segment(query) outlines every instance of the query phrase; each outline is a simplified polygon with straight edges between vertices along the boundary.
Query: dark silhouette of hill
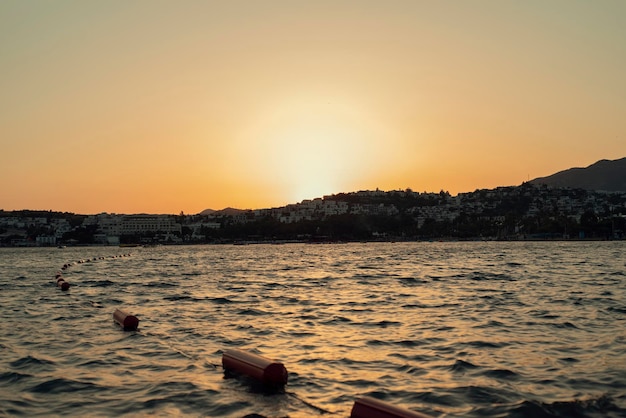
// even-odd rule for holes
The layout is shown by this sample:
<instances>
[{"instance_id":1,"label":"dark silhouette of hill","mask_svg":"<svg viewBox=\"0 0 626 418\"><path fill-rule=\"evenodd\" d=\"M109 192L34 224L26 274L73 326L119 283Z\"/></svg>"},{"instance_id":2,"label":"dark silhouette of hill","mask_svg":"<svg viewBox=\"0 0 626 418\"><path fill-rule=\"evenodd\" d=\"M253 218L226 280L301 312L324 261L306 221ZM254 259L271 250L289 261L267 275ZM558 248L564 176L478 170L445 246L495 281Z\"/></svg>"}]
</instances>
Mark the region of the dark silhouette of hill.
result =
<instances>
[{"instance_id":1,"label":"dark silhouette of hill","mask_svg":"<svg viewBox=\"0 0 626 418\"><path fill-rule=\"evenodd\" d=\"M199 215L221 215L232 216L247 212L245 210L228 207L220 210L206 209L199 213Z\"/></svg>"},{"instance_id":2,"label":"dark silhouette of hill","mask_svg":"<svg viewBox=\"0 0 626 418\"><path fill-rule=\"evenodd\" d=\"M617 160L601 160L585 168L573 168L562 171L546 177L537 178L530 181L531 184L544 184L551 187L568 188L576 188L588 190L619 192L626 192L626 158L622 158Z\"/></svg>"}]
</instances>

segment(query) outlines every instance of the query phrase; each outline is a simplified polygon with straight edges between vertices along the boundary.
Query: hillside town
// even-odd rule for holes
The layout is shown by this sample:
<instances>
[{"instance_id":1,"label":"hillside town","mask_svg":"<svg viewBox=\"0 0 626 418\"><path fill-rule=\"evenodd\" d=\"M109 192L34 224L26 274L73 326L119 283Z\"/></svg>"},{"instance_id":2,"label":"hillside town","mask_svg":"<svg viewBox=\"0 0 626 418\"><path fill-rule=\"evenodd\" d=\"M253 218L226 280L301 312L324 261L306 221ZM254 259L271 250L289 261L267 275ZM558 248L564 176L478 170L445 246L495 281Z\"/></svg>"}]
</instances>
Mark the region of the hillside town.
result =
<instances>
[{"instance_id":1,"label":"hillside town","mask_svg":"<svg viewBox=\"0 0 626 418\"><path fill-rule=\"evenodd\" d=\"M378 190L336 194L275 208L250 210L227 209L192 215L181 213L177 215L121 214L104 213L88 215L47 211L0 211L0 246L132 245L215 243L296 242L330 242L360 240L536 240L540 239L567 240L599 239L603 240L624 239L626 228L626 192L604 192L552 187L525 183L520 186L478 190L453 196L444 191L438 193L416 192L411 190L383 191Z\"/></svg>"}]
</instances>

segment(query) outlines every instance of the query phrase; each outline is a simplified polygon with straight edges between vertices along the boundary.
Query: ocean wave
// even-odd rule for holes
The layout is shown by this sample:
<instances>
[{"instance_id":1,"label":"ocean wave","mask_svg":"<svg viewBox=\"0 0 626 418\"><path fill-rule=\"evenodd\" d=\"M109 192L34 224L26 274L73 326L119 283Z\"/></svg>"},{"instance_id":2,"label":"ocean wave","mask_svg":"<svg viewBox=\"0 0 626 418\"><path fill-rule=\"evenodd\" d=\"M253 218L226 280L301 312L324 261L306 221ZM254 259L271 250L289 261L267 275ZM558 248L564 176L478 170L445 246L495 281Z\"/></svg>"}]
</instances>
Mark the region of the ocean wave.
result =
<instances>
[{"instance_id":1,"label":"ocean wave","mask_svg":"<svg viewBox=\"0 0 626 418\"><path fill-rule=\"evenodd\" d=\"M615 400L611 397L606 395L602 395L596 398L582 400L578 399L574 399L570 401L560 401L548 403L530 400L523 401L512 407L502 407L502 412L514 417L566 418L616 418L626 416L626 410L616 405Z\"/></svg>"},{"instance_id":2,"label":"ocean wave","mask_svg":"<svg viewBox=\"0 0 626 418\"><path fill-rule=\"evenodd\" d=\"M11 368L18 369L22 369L45 370L53 370L56 364L54 361L43 359L28 355L17 360L10 362L9 365Z\"/></svg>"},{"instance_id":3,"label":"ocean wave","mask_svg":"<svg viewBox=\"0 0 626 418\"><path fill-rule=\"evenodd\" d=\"M10 384L14 384L33 377L33 375L25 373L13 372L2 372L0 375L0 383L3 384L7 383Z\"/></svg>"},{"instance_id":4,"label":"ocean wave","mask_svg":"<svg viewBox=\"0 0 626 418\"><path fill-rule=\"evenodd\" d=\"M73 393L100 393L106 390L106 387L90 382L84 382L63 378L54 378L35 385L29 388L28 391L32 393L54 394Z\"/></svg>"},{"instance_id":5,"label":"ocean wave","mask_svg":"<svg viewBox=\"0 0 626 418\"><path fill-rule=\"evenodd\" d=\"M270 313L259 309L255 309L249 308L251 309L243 309L238 311L237 314L239 315L260 316L265 316L270 314Z\"/></svg>"}]
</instances>

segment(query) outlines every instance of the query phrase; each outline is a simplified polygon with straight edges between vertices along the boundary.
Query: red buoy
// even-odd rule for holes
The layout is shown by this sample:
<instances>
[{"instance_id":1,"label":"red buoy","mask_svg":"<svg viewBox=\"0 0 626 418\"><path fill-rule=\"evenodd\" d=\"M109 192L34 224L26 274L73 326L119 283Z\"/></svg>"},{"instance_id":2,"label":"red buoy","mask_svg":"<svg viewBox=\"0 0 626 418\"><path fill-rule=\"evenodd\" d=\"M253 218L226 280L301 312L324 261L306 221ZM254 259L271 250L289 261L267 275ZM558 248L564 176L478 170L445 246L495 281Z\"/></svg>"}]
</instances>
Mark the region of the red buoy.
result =
<instances>
[{"instance_id":1,"label":"red buoy","mask_svg":"<svg viewBox=\"0 0 626 418\"><path fill-rule=\"evenodd\" d=\"M113 319L126 331L133 331L138 329L139 319L135 316L129 314L119 309L116 309L113 314Z\"/></svg>"},{"instance_id":2,"label":"red buoy","mask_svg":"<svg viewBox=\"0 0 626 418\"><path fill-rule=\"evenodd\" d=\"M66 291L70 288L70 284L63 279L64 278L59 277L58 279L57 277L57 287L60 287L62 291Z\"/></svg>"},{"instance_id":3,"label":"red buoy","mask_svg":"<svg viewBox=\"0 0 626 418\"><path fill-rule=\"evenodd\" d=\"M369 397L363 397L356 400L353 406L351 413L350 418L429 418L427 415L400 408L377 399Z\"/></svg>"},{"instance_id":4,"label":"red buoy","mask_svg":"<svg viewBox=\"0 0 626 418\"><path fill-rule=\"evenodd\" d=\"M235 371L253 378L265 384L275 386L286 385L288 378L288 372L283 364L246 351L231 349L223 353L222 360L222 364L225 370Z\"/></svg>"}]
</instances>

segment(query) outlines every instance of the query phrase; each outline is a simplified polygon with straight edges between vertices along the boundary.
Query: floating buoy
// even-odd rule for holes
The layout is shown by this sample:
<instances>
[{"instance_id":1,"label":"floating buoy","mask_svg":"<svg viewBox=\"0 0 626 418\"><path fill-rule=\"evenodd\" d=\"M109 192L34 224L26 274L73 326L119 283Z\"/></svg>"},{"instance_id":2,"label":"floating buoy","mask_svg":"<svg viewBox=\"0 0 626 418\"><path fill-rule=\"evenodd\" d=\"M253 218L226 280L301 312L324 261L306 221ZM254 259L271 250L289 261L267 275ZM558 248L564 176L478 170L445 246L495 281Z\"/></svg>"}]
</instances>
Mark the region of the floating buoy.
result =
<instances>
[{"instance_id":1,"label":"floating buoy","mask_svg":"<svg viewBox=\"0 0 626 418\"><path fill-rule=\"evenodd\" d=\"M70 286L70 284L60 277L58 277L57 280L57 287L60 287L62 291L66 291L69 290Z\"/></svg>"},{"instance_id":2,"label":"floating buoy","mask_svg":"<svg viewBox=\"0 0 626 418\"><path fill-rule=\"evenodd\" d=\"M223 353L222 360L222 364L225 370L230 371L234 371L246 375L255 379L266 385L275 386L281 386L286 384L288 379L288 372L283 364L252 353L240 350L232 349Z\"/></svg>"},{"instance_id":3,"label":"floating buoy","mask_svg":"<svg viewBox=\"0 0 626 418\"><path fill-rule=\"evenodd\" d=\"M356 399L351 412L350 418L429 418L427 415L420 413L400 408L377 399L369 397L363 397Z\"/></svg>"},{"instance_id":4,"label":"floating buoy","mask_svg":"<svg viewBox=\"0 0 626 418\"><path fill-rule=\"evenodd\" d=\"M139 319L135 316L129 314L119 309L116 309L113 314L113 319L126 331L133 331L138 329Z\"/></svg>"}]
</instances>

